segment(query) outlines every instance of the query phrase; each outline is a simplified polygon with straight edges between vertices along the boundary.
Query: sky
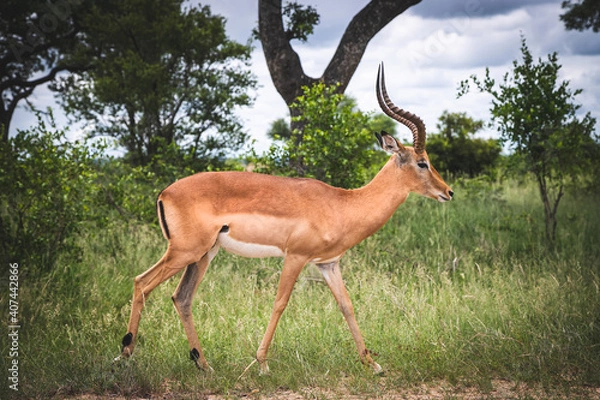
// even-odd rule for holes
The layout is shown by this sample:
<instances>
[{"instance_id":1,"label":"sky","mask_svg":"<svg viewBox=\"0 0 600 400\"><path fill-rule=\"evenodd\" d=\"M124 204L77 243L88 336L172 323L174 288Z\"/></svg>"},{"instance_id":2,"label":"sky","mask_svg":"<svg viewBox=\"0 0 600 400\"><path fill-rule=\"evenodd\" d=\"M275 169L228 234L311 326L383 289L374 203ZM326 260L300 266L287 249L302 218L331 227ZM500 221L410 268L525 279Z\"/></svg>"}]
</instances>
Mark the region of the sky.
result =
<instances>
[{"instance_id":1,"label":"sky","mask_svg":"<svg viewBox=\"0 0 600 400\"><path fill-rule=\"evenodd\" d=\"M424 121L429 132L435 132L439 116L446 110L450 112L465 112L473 118L489 121L491 96L473 91L457 100L458 83L474 74L483 78L487 66L497 80L512 69L514 60L520 60L521 35L523 35L534 58L546 59L549 54L557 51L561 68L560 80L569 80L571 90L582 88L584 92L575 98L582 106L581 113L590 112L598 121L595 132L600 134L600 33L567 31L559 17L562 12L560 0L424 0L395 18L372 39L345 93L356 99L358 107L365 112L379 111L374 90L378 64L383 61L386 67L386 82L389 95L395 104L420 116ZM297 0L297 3L314 6L320 14L320 23L307 43L291 42L299 55L305 72L311 77L320 77L331 59L346 27L353 17L367 4L369 0ZM267 150L270 144L265 134L273 120L288 117L287 106L273 86L259 42L255 42L250 68L257 78L259 86L254 95L256 99L254 105L237 113L252 138L256 140L253 146L259 151ZM209 0L200 2L210 7L213 14L222 15L227 20L226 31L231 39L245 44L258 20L258 0ZM37 89L30 100L38 107L52 107L59 127L70 125L50 91L43 87ZM11 130L24 129L36 123L33 115L21 107L15 116ZM399 126L397 137L401 140L410 140L410 131ZM487 129L479 134L484 137L498 137L494 129ZM71 126L71 135L77 135L81 126ZM189 4L199 4L193 0Z\"/></svg>"}]
</instances>

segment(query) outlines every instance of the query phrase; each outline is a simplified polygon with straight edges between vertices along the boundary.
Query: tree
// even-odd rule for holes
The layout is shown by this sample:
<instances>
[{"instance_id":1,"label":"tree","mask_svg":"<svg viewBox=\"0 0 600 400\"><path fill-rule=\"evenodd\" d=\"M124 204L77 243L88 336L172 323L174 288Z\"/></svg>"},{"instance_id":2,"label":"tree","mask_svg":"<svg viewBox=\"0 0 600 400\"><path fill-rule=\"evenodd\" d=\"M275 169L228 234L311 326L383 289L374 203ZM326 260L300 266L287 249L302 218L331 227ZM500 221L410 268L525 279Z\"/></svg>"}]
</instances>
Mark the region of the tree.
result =
<instances>
[{"instance_id":1,"label":"tree","mask_svg":"<svg viewBox=\"0 0 600 400\"><path fill-rule=\"evenodd\" d=\"M64 56L77 42L79 30L79 12L81 0L60 0L51 2L44 0L3 0L0 5L0 140L7 142L12 118L18 105L32 94L35 88L51 81L62 71L78 71L84 69L87 63L67 63Z\"/></svg>"},{"instance_id":2,"label":"tree","mask_svg":"<svg viewBox=\"0 0 600 400\"><path fill-rule=\"evenodd\" d=\"M540 195L544 206L546 234L548 240L553 243L556 237L557 211L568 180L575 178L590 167L590 149L595 148L593 136L595 119L588 113L580 119L576 114L581 106L573 103L574 99L582 90L570 91L568 81L558 82L558 75L561 67L558 63L557 53L550 54L545 62L540 58L536 64L523 37L521 48L523 63L514 60L512 73L506 73L501 84L497 85L487 68L483 81L473 74L470 79L479 91L489 93L493 98L491 108L492 120L497 127L503 141L511 144L516 157L520 158L523 162L519 164L517 171L522 173L531 172L538 183ZM459 97L469 92L469 79L461 83Z\"/></svg>"},{"instance_id":3,"label":"tree","mask_svg":"<svg viewBox=\"0 0 600 400\"><path fill-rule=\"evenodd\" d=\"M388 133L393 136L397 135L396 134L398 123L386 115L382 113L376 113L375 115L371 116L368 122L368 128L370 132L379 132L384 131Z\"/></svg>"},{"instance_id":4,"label":"tree","mask_svg":"<svg viewBox=\"0 0 600 400\"><path fill-rule=\"evenodd\" d=\"M291 139L292 133L289 122L283 118L279 118L272 122L267 134L268 137L273 140L286 140Z\"/></svg>"},{"instance_id":5,"label":"tree","mask_svg":"<svg viewBox=\"0 0 600 400\"><path fill-rule=\"evenodd\" d=\"M396 134L397 123L384 114L380 113L368 116L367 127L369 132L379 132L384 131L392 135ZM291 127L289 122L283 118L279 118L271 123L269 130L267 132L267 136L273 140L289 140L292 135ZM338 109L347 106L354 111L357 111L356 100L350 96L344 95L341 99Z\"/></svg>"},{"instance_id":6,"label":"tree","mask_svg":"<svg viewBox=\"0 0 600 400\"><path fill-rule=\"evenodd\" d=\"M259 0L259 24L258 33L273 83L290 109L293 129L301 128L302 119L298 119L300 108L290 107L303 92L303 87L309 87L318 82L322 82L326 85L335 85L339 94L344 92L360 61L368 43L383 27L408 8L420 2L420 0L371 0L352 20L347 27L333 57L321 77L317 78L309 77L304 73L299 56L293 49L290 42L295 39L305 40L318 20L314 8L298 6L295 2L285 6L286 14L282 13L282 0ZM283 16L287 16L287 26L284 26Z\"/></svg>"},{"instance_id":7,"label":"tree","mask_svg":"<svg viewBox=\"0 0 600 400\"><path fill-rule=\"evenodd\" d=\"M271 147L269 153L254 160L259 172L275 173L287 176L298 176L315 178L335 186L347 188L357 187L365 183L373 174L373 169L379 166L379 159L383 154L374 150L374 137L369 128L369 117L355 108L355 102L339 93L336 86L327 86L321 82L303 89L303 94L290 106L300 111L294 119L302 122L304 128L302 132L297 129L293 130L289 138L277 140ZM303 134L303 139L299 144L295 136Z\"/></svg>"},{"instance_id":8,"label":"tree","mask_svg":"<svg viewBox=\"0 0 600 400\"><path fill-rule=\"evenodd\" d=\"M592 28L594 32L600 31L600 2L596 0L582 0L575 2L571 0L562 1L562 9L568 10L559 17L564 23L567 30L577 30L581 31Z\"/></svg>"},{"instance_id":9,"label":"tree","mask_svg":"<svg viewBox=\"0 0 600 400\"><path fill-rule=\"evenodd\" d=\"M107 135L116 138L127 151L129 159L136 165L145 165L157 157L186 158L201 168L205 167L209 158L223 157L228 149L238 149L247 138L234 112L236 107L252 104L252 99L246 91L255 86L255 80L248 70L251 48L228 39L225 33L224 18L211 14L209 7L182 9L182 0L111 0L91 5L87 11L84 23L85 40L72 58L90 60L92 68L82 73L74 74L60 80L54 87L59 93L66 111L76 120L93 122L93 135Z\"/></svg>"},{"instance_id":10,"label":"tree","mask_svg":"<svg viewBox=\"0 0 600 400\"><path fill-rule=\"evenodd\" d=\"M440 117L437 125L438 133L428 134L427 145L431 161L438 170L458 174L465 174L473 177L493 168L500 156L502 146L498 140L476 138L472 136L484 127L484 122L480 120L474 120L465 113L450 113L445 110Z\"/></svg>"}]
</instances>

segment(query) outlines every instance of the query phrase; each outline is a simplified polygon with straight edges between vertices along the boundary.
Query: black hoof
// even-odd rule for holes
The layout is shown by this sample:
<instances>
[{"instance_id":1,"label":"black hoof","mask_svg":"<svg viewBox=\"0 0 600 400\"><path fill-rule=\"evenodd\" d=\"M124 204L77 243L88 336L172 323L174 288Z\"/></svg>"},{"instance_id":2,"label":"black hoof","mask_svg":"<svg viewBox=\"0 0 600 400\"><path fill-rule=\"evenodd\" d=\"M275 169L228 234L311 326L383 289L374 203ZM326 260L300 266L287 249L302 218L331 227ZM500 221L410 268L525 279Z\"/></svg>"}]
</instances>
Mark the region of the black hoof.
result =
<instances>
[{"instance_id":1,"label":"black hoof","mask_svg":"<svg viewBox=\"0 0 600 400\"><path fill-rule=\"evenodd\" d=\"M132 342L133 338L133 334L130 332L123 337L122 342L122 346L121 351L123 351L125 347L129 346Z\"/></svg>"},{"instance_id":2,"label":"black hoof","mask_svg":"<svg viewBox=\"0 0 600 400\"><path fill-rule=\"evenodd\" d=\"M195 348L193 348L190 352L190 359L195 362L198 360L200 356L199 351Z\"/></svg>"}]
</instances>

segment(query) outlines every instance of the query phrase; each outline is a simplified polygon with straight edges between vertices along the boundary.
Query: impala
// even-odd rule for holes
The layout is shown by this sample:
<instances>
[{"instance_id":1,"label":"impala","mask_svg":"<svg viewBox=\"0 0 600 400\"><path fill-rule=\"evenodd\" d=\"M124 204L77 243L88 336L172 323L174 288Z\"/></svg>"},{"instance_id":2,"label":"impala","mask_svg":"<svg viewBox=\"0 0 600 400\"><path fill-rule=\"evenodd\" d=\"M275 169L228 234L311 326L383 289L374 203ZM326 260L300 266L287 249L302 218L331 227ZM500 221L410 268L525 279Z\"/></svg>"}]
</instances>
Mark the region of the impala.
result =
<instances>
[{"instance_id":1,"label":"impala","mask_svg":"<svg viewBox=\"0 0 600 400\"><path fill-rule=\"evenodd\" d=\"M371 367L375 374L382 371L367 349L354 316L353 306L343 283L339 263L346 251L380 229L412 192L443 202L451 200L453 193L430 163L425 148L425 126L420 118L395 106L389 98L385 87L383 65L378 70L376 89L378 102L385 114L411 129L414 147L404 146L386 132L376 134L380 146L392 156L369 184L359 189L347 190L330 186L317 180L279 177L247 172L213 172L199 173L177 181L162 191L157 200L157 211L163 235L169 241L166 253L153 267L135 278L131 313L127 333L123 338L121 357L128 357L133 353L143 306L152 289L184 269L183 276L171 299L181 319L190 346L190 357L200 369L209 370L192 319L192 298L219 248L244 257L283 257L284 261L273 309L267 328L256 355L262 373L268 372L267 353L278 322L287 304L298 276L307 263L316 264L333 294L348 325L362 362Z\"/></svg>"}]
</instances>

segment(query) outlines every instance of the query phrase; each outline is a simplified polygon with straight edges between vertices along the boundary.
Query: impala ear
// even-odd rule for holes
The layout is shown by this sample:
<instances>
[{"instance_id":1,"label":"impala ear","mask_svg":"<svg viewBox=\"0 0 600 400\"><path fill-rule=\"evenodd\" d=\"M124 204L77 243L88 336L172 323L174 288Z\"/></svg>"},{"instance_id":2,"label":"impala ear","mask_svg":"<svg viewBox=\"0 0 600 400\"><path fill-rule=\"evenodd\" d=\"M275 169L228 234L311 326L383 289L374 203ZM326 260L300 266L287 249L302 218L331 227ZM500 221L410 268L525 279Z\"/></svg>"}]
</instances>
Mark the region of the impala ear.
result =
<instances>
[{"instance_id":1,"label":"impala ear","mask_svg":"<svg viewBox=\"0 0 600 400\"><path fill-rule=\"evenodd\" d=\"M399 153L405 150L404 146L392 136L383 130L381 133L375 133L379 143L383 150L389 153Z\"/></svg>"}]
</instances>

